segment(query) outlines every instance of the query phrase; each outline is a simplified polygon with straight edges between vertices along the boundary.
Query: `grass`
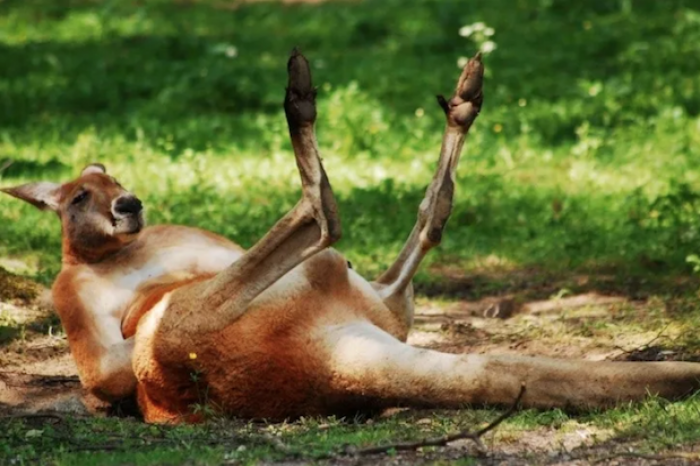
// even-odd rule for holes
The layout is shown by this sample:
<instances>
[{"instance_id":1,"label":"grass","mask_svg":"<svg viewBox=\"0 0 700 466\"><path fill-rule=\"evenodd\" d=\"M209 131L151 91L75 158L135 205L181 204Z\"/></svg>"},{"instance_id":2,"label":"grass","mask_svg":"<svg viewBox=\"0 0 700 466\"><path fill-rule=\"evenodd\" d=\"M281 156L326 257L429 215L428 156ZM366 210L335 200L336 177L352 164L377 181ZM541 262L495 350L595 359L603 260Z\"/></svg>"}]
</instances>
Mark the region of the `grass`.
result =
<instances>
[{"instance_id":1,"label":"grass","mask_svg":"<svg viewBox=\"0 0 700 466\"><path fill-rule=\"evenodd\" d=\"M141 0L6 0L0 3L0 187L36 180L69 180L86 164L98 161L146 202L150 223L184 223L219 232L248 248L298 199L299 186L281 107L287 53L296 44L310 57L319 91L318 133L324 161L339 202L345 236L338 246L366 277L380 273L393 259L412 226L418 205L436 162L444 122L433 95L450 91L458 73L457 62L481 49L487 66L485 106L473 129L458 172L456 205L442 244L418 276L419 290L444 290L444 270L485 277L467 296L509 292L515 271L529 277L518 286L531 290L535 271L548 277L584 273L615 276L614 281L590 285L630 295L641 290L664 301L665 316L691 328L700 322L693 271L700 237L700 61L700 0L641 1L485 0L339 1L290 5L268 2ZM58 464L182 463L191 457L202 463L278 458L268 445L254 444L262 426L221 426L221 430L245 436L243 451L237 442L202 446L200 428L165 429L175 443L130 451L132 443L101 453L71 452L69 437L94 446L106 442L87 433L94 427L141 438L149 428L129 421L110 419L61 423L32 438L33 426L14 421L0 442L0 458L50 458ZM650 449L698 441L698 400L667 405L655 399L642 405L572 418L623 436L644 439ZM31 276L48 284L60 268L60 233L57 219L9 198L0 199L0 255L32 264ZM319 420L293 424L282 437L307 457L347 443L365 443L427 432L389 418L372 425ZM571 415L527 411L510 420L503 429L559 428ZM444 429L455 428L476 410L428 415ZM594 323L578 332L598 333Z\"/></svg>"},{"instance_id":2,"label":"grass","mask_svg":"<svg viewBox=\"0 0 700 466\"><path fill-rule=\"evenodd\" d=\"M339 199L345 235L339 247L369 276L385 268L411 229L418 203L436 161L443 121L432 95L450 90L458 73L457 62L491 41L497 48L487 55L486 104L471 136L459 172L457 203L444 244L430 259L435 263L453 262L467 269L491 256L507 267L610 268L628 273L690 271L686 257L696 252L700 198L699 162L700 59L692 45L700 40L698 2L632 2L590 2L576 6L550 1L472 1L466 9L457 1L330 2L317 5L284 6L276 3L63 1L33 1L3 1L0 12L0 75L0 157L13 163L2 171L2 186L38 179L69 180L85 164L98 160L147 202L151 223L172 222L196 225L220 232L249 247L298 197L298 184L280 105L283 92L286 54L297 44L311 57L320 94L319 136L325 162ZM53 276L59 267L59 235L56 220L6 198L0 205L0 253L34 258L45 278ZM460 37L460 27L482 23L491 30Z\"/></svg>"}]
</instances>

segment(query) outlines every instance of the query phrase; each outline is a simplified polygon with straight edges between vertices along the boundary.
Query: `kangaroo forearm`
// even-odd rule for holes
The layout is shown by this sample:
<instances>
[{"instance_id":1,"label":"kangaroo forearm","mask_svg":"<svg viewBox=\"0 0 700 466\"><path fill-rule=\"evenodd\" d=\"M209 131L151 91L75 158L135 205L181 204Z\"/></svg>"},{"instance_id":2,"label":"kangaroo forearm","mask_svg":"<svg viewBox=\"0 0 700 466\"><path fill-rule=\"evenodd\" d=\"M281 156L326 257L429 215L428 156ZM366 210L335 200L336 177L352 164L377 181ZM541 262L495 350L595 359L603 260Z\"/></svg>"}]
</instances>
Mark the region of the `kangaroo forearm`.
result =
<instances>
[{"instance_id":1,"label":"kangaroo forearm","mask_svg":"<svg viewBox=\"0 0 700 466\"><path fill-rule=\"evenodd\" d=\"M132 370L120 370L116 372L105 375L101 380L97 381L86 388L93 394L102 400L111 402L125 398L135 393L137 381Z\"/></svg>"},{"instance_id":2,"label":"kangaroo forearm","mask_svg":"<svg viewBox=\"0 0 700 466\"><path fill-rule=\"evenodd\" d=\"M81 382L85 388L99 398L108 401L114 401L132 395L135 391L137 381L133 371L131 358L134 346L134 339L130 338L105 349L103 356L96 360L85 363L91 367L81 370Z\"/></svg>"}]
</instances>

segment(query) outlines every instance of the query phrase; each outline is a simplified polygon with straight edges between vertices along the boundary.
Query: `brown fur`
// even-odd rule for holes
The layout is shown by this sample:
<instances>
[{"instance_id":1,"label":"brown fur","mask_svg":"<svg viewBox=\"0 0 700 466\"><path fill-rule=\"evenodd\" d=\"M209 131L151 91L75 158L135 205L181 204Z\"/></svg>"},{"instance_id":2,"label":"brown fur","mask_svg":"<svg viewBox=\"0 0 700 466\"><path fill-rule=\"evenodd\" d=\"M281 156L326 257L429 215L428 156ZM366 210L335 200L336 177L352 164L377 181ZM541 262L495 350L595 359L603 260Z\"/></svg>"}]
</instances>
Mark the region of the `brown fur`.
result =
<instances>
[{"instance_id":1,"label":"brown fur","mask_svg":"<svg viewBox=\"0 0 700 466\"><path fill-rule=\"evenodd\" d=\"M105 174L92 173L82 176L77 180L64 184L61 188L61 210L62 229L64 233L62 242L63 252L62 256L65 263L77 264L83 262L94 263L121 249L125 243L129 242L130 238L117 237L105 234L92 226L81 223L80 228L76 229L75 215L68 211L67 205L80 189L88 188L95 198L92 203L92 210L106 219L110 216L111 201L126 191L111 177ZM78 235L82 236L80 241L70 240Z\"/></svg>"},{"instance_id":2,"label":"brown fur","mask_svg":"<svg viewBox=\"0 0 700 466\"><path fill-rule=\"evenodd\" d=\"M158 281L141 286L137 291L138 296L130 306L122 322L122 334L125 339L130 338L135 335L139 321L146 314L167 294L181 287L200 282L210 278L214 275L205 274L181 280L169 281L162 283Z\"/></svg>"},{"instance_id":3,"label":"brown fur","mask_svg":"<svg viewBox=\"0 0 700 466\"><path fill-rule=\"evenodd\" d=\"M347 261L335 251L327 250L311 258L293 272L305 283L278 300L283 283L262 294L237 322L215 333L192 338L178 334L178 338L172 338L173 328L152 333L150 329L144 330L144 335L152 335L148 345L155 349L146 359L135 361L138 379L151 381L143 390L160 398L180 399L176 409L169 411L147 407L144 411L148 421L159 422L185 419L191 411L192 405L206 402L224 412L246 417L276 419L308 415L350 412L371 406L366 402L349 403L348 398L332 391L328 385L332 375L327 365L327 357L322 340L317 334L318 327L326 323L339 324L364 318L389 331L403 333L404 329L377 297L367 296L354 290L348 279ZM197 389L187 374L197 374L202 388ZM155 403L144 398L143 402L161 406L169 403ZM180 325L187 327L186 319Z\"/></svg>"}]
</instances>

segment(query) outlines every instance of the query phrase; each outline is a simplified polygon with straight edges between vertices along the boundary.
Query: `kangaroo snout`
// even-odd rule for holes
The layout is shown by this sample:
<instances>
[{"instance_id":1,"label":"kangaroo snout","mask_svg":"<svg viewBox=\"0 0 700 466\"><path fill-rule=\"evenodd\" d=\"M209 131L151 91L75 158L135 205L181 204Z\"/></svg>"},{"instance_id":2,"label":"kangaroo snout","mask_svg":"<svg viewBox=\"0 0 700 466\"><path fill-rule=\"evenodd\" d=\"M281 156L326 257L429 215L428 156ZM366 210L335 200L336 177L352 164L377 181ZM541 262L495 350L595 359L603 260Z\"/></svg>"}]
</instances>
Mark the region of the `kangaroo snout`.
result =
<instances>
[{"instance_id":1,"label":"kangaroo snout","mask_svg":"<svg viewBox=\"0 0 700 466\"><path fill-rule=\"evenodd\" d=\"M113 204L112 210L115 217L123 217L131 215L137 215L141 213L143 209L142 202L136 197L132 195L122 196L116 199Z\"/></svg>"}]
</instances>

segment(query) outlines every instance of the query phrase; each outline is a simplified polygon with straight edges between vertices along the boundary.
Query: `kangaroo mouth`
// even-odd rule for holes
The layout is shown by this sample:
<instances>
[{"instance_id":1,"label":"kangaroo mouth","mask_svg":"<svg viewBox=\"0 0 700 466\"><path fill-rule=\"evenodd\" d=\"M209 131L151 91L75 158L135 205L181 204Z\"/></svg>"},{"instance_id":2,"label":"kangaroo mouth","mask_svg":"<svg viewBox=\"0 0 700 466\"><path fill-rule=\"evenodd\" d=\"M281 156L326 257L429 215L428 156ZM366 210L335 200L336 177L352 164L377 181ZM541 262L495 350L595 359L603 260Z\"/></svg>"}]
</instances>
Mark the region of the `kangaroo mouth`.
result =
<instances>
[{"instance_id":1,"label":"kangaroo mouth","mask_svg":"<svg viewBox=\"0 0 700 466\"><path fill-rule=\"evenodd\" d=\"M142 212L140 214L115 217L112 220L112 225L114 229L114 234L118 236L121 235L134 235L140 233L145 224Z\"/></svg>"}]
</instances>

